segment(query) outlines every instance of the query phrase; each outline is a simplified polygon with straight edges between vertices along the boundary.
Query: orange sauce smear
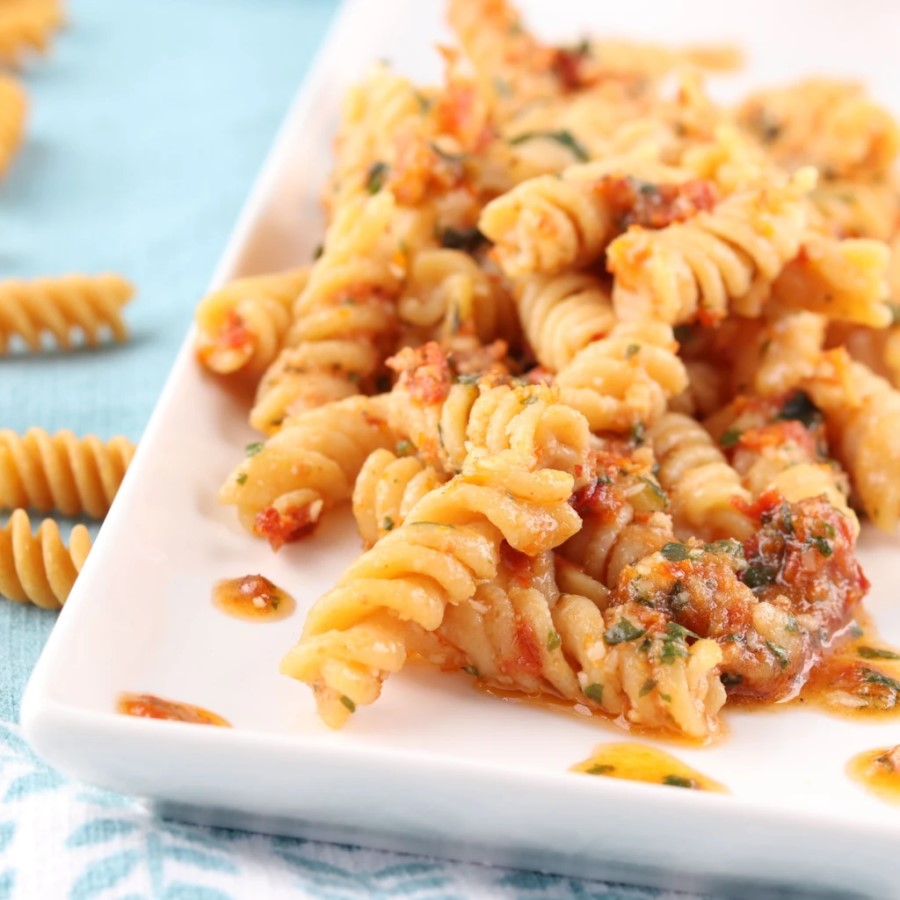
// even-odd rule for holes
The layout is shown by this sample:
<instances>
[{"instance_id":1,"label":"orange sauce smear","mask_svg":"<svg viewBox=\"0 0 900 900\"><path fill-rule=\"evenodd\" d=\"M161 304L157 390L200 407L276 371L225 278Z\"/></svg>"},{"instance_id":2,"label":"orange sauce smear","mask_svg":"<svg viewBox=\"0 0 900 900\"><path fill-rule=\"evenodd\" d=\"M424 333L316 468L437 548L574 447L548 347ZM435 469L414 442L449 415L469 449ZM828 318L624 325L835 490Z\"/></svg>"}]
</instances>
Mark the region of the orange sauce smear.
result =
<instances>
[{"instance_id":1,"label":"orange sauce smear","mask_svg":"<svg viewBox=\"0 0 900 900\"><path fill-rule=\"evenodd\" d=\"M863 752L851 758L846 767L847 775L881 799L896 804L900 804L900 745L891 749L883 748Z\"/></svg>"},{"instance_id":2,"label":"orange sauce smear","mask_svg":"<svg viewBox=\"0 0 900 900\"><path fill-rule=\"evenodd\" d=\"M861 616L836 640L828 657L816 667L794 703L812 705L830 714L860 720L871 721L900 718L900 650L890 646L881 639L870 619Z\"/></svg>"},{"instance_id":3,"label":"orange sauce smear","mask_svg":"<svg viewBox=\"0 0 900 900\"><path fill-rule=\"evenodd\" d=\"M683 734L672 732L663 732L631 723L623 716L611 715L602 710L549 694L532 695L510 690L476 679L474 683L475 689L492 697L510 703L523 705L562 715L582 721L589 720L604 725L612 725L634 736L644 736L672 744L695 748L717 742L729 734L725 723L721 722L716 733L705 739L696 739Z\"/></svg>"},{"instance_id":4,"label":"orange sauce smear","mask_svg":"<svg viewBox=\"0 0 900 900\"><path fill-rule=\"evenodd\" d=\"M216 585L213 592L213 604L227 614L235 617L253 621L266 620L270 621L283 619L291 615L296 607L295 601L289 594L261 575L248 575L242 577L224 580Z\"/></svg>"},{"instance_id":5,"label":"orange sauce smear","mask_svg":"<svg viewBox=\"0 0 900 900\"><path fill-rule=\"evenodd\" d=\"M231 727L230 723L220 716L199 706L167 700L150 694L141 694L121 693L116 704L117 713L129 716L182 722L192 724Z\"/></svg>"},{"instance_id":6,"label":"orange sauce smear","mask_svg":"<svg viewBox=\"0 0 900 900\"><path fill-rule=\"evenodd\" d=\"M628 742L600 745L590 757L572 767L571 771L607 777L696 790L724 793L729 793L726 787L695 770L668 753L643 744Z\"/></svg>"}]
</instances>

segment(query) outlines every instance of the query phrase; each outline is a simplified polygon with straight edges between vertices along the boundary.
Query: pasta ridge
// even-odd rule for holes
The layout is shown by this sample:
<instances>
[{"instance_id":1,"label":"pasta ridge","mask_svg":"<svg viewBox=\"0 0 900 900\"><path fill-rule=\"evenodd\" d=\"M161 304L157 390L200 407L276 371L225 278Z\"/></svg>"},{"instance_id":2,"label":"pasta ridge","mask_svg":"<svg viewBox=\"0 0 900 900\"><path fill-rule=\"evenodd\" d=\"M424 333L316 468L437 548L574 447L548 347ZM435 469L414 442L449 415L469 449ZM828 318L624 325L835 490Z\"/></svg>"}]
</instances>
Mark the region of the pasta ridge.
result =
<instances>
[{"instance_id":1,"label":"pasta ridge","mask_svg":"<svg viewBox=\"0 0 900 900\"><path fill-rule=\"evenodd\" d=\"M31 428L23 436L7 429L0 430L0 507L10 509L21 507L43 512L56 510L66 516L86 515L92 518L102 518L109 509L136 449L128 439L120 436L105 442L92 435L80 438L66 430L51 434L40 428Z\"/></svg>"},{"instance_id":2,"label":"pasta ridge","mask_svg":"<svg viewBox=\"0 0 900 900\"><path fill-rule=\"evenodd\" d=\"M52 278L38 278L27 281L15 280L0 281L0 353L9 353L11 337L19 337L33 352L41 349L43 336L50 333L59 347L67 350L73 346L73 331L80 331L86 344L92 346L98 343L106 330L116 341L126 341L128 334L120 309L130 300L134 289L130 283L118 275L106 274L97 276L71 275Z\"/></svg>"},{"instance_id":3,"label":"pasta ridge","mask_svg":"<svg viewBox=\"0 0 900 900\"><path fill-rule=\"evenodd\" d=\"M68 547L63 543L57 524L51 519L45 519L34 534L27 513L18 508L12 514L6 526L0 530L0 594L15 602L29 602L46 609L59 609L65 602L78 574L83 566L91 547L91 539L84 525L76 525L70 533Z\"/></svg>"},{"instance_id":4,"label":"pasta ridge","mask_svg":"<svg viewBox=\"0 0 900 900\"><path fill-rule=\"evenodd\" d=\"M27 95L23 87L14 79L3 74L0 78L0 176L4 175L8 169L20 146L24 137L26 119L28 107Z\"/></svg>"}]
</instances>

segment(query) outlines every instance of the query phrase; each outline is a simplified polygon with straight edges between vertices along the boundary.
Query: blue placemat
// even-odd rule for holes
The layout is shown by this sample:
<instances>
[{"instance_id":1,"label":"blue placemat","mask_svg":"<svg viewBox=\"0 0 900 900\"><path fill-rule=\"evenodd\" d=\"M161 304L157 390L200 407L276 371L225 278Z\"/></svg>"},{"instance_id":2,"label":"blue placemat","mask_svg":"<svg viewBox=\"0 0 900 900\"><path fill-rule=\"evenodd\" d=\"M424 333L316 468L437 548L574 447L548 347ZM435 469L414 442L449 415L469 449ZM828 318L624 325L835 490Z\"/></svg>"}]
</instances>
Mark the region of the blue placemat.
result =
<instances>
[{"instance_id":1,"label":"blue placemat","mask_svg":"<svg viewBox=\"0 0 900 900\"><path fill-rule=\"evenodd\" d=\"M139 295L127 313L134 337L128 345L91 352L0 360L0 426L21 430L31 426L139 438L192 314L283 113L322 36L335 5L331 0L77 0L70 4L72 27L60 37L49 59L30 65L26 77L32 104L27 143L0 189L0 277L19 277L75 271L124 273L139 286ZM23 688L56 615L0 600L0 898L109 898L376 897L658 897L657 892L230 831L199 828L155 820L135 801L67 781L32 755L15 726Z\"/></svg>"}]
</instances>

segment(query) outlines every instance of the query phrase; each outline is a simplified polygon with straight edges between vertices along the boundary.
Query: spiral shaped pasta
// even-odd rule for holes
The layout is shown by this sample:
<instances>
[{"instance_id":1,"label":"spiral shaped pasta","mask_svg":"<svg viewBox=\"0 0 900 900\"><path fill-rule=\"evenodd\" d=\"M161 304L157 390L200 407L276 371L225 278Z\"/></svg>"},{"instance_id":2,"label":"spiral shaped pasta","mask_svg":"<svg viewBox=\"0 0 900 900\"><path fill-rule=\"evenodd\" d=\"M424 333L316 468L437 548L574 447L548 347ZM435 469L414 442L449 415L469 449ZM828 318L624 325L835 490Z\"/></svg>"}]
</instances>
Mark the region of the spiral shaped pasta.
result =
<instances>
[{"instance_id":1,"label":"spiral shaped pasta","mask_svg":"<svg viewBox=\"0 0 900 900\"><path fill-rule=\"evenodd\" d=\"M743 487L739 474L732 468L703 427L693 419L679 413L668 413L656 421L647 433L659 465L658 478L671 500L672 513L677 528L707 540L727 538L746 539L754 529L753 523L742 510L741 503L750 502L750 493Z\"/></svg>"},{"instance_id":2,"label":"spiral shaped pasta","mask_svg":"<svg viewBox=\"0 0 900 900\"><path fill-rule=\"evenodd\" d=\"M509 460L494 460L487 471L475 460L467 471L425 496L413 509L404 524L384 537L347 570L334 589L318 600L308 615L302 638L281 662L283 672L312 686L320 717L331 727L340 727L358 706L373 703L379 695L384 677L402 668L407 652L407 631L434 632L442 622L446 606L470 602L480 584L492 580L497 574L502 541L531 556L560 544L578 529L580 521L568 503L573 483L572 476L550 469L532 472L506 464Z\"/></svg>"},{"instance_id":3,"label":"spiral shaped pasta","mask_svg":"<svg viewBox=\"0 0 900 900\"><path fill-rule=\"evenodd\" d=\"M417 253L412 261L404 290L398 302L398 317L407 332L403 335L404 345L420 344L432 339L448 342L456 335L472 335L485 344L501 337L510 343L516 343L519 330L519 324L514 300L497 277L491 275L466 253L458 250L439 248L428 248Z\"/></svg>"},{"instance_id":4,"label":"spiral shaped pasta","mask_svg":"<svg viewBox=\"0 0 900 900\"><path fill-rule=\"evenodd\" d=\"M610 431L626 433L635 428L648 425L665 411L668 399L681 393L687 386L686 370L676 354L677 345L670 326L654 322L638 323L618 323L606 337L585 347L558 373L557 382L563 402L578 410L587 418L592 431Z\"/></svg>"},{"instance_id":5,"label":"spiral shaped pasta","mask_svg":"<svg viewBox=\"0 0 900 900\"><path fill-rule=\"evenodd\" d=\"M64 604L91 548L91 539L84 525L75 525L70 534L68 547L63 543L57 524L51 519L45 519L34 534L27 513L19 508L13 512L6 526L0 530L0 595L17 602L30 602L45 609L58 609Z\"/></svg>"},{"instance_id":6,"label":"spiral shaped pasta","mask_svg":"<svg viewBox=\"0 0 900 900\"><path fill-rule=\"evenodd\" d=\"M868 239L838 239L815 236L804 241L797 258L787 265L772 286L773 300L786 309L803 309L818 313L834 320L841 320L880 328L892 323L892 313L887 302L889 294L887 276L890 250L884 242Z\"/></svg>"},{"instance_id":7,"label":"spiral shaped pasta","mask_svg":"<svg viewBox=\"0 0 900 900\"><path fill-rule=\"evenodd\" d=\"M280 273L240 279L208 295L199 303L195 315L197 330L195 349L198 360L208 369L218 374L231 374L239 371L250 377L259 376L275 359L281 349L292 318L291 310L296 298L308 281L308 267Z\"/></svg>"},{"instance_id":8,"label":"spiral shaped pasta","mask_svg":"<svg viewBox=\"0 0 900 900\"><path fill-rule=\"evenodd\" d=\"M609 240L627 224L628 216L663 195L659 185L673 188L692 177L689 173L638 156L571 167L557 176L545 175L526 181L487 204L479 218L479 229L495 243L493 254L508 276L517 277L534 273L554 275L571 268L582 268L599 258ZM670 200L668 215L681 219L692 214L694 207L689 197L681 197L680 205ZM680 196L677 191L671 190L675 198Z\"/></svg>"},{"instance_id":9,"label":"spiral shaped pasta","mask_svg":"<svg viewBox=\"0 0 900 900\"><path fill-rule=\"evenodd\" d=\"M622 571L637 560L653 552L673 538L672 518L668 515L669 501L653 474L653 455L649 448L641 448L628 455L616 452L605 452L597 454L590 480L579 488L571 502L583 521L583 528L560 549L561 555L597 583L608 588L613 588Z\"/></svg>"},{"instance_id":10,"label":"spiral shaped pasta","mask_svg":"<svg viewBox=\"0 0 900 900\"><path fill-rule=\"evenodd\" d=\"M405 274L405 260L392 234L393 197L384 190L377 195L345 204L336 216L326 235L325 251L312 268L309 281L293 306L294 321L285 347L261 379L250 418L251 426L264 433L274 433L288 416L295 416L326 403L347 397L368 386L378 370L396 326L395 302Z\"/></svg>"},{"instance_id":11,"label":"spiral shaped pasta","mask_svg":"<svg viewBox=\"0 0 900 900\"><path fill-rule=\"evenodd\" d=\"M855 237L889 241L894 235L900 222L900 188L895 177L870 181L854 179L831 179L821 181L810 195L810 201L813 211L811 218L815 226L838 237Z\"/></svg>"},{"instance_id":12,"label":"spiral shaped pasta","mask_svg":"<svg viewBox=\"0 0 900 900\"><path fill-rule=\"evenodd\" d=\"M452 383L446 360L434 344L419 351L406 350L394 359L401 376L392 394L389 421L393 430L409 439L424 460L450 473L459 472L467 455L474 449L496 455L511 452L530 466L540 464L585 477L590 470L590 435L585 417L561 401L559 391L545 385L506 384L489 375L475 382Z\"/></svg>"},{"instance_id":13,"label":"spiral shaped pasta","mask_svg":"<svg viewBox=\"0 0 900 900\"><path fill-rule=\"evenodd\" d=\"M7 76L0 76L0 178L7 171L23 139L27 109L27 99L25 91L17 81Z\"/></svg>"},{"instance_id":14,"label":"spiral shaped pasta","mask_svg":"<svg viewBox=\"0 0 900 900\"><path fill-rule=\"evenodd\" d=\"M803 199L816 181L813 170L800 170L786 187L772 186L736 194L723 200L712 212L701 212L685 223L677 223L657 231L633 228L613 241L607 249L607 267L614 276L613 305L619 318L635 320L654 319L673 324L687 322L699 317L710 324L723 318L731 306L741 315L757 315L770 285L797 254L806 224L806 210Z\"/></svg>"},{"instance_id":15,"label":"spiral shaped pasta","mask_svg":"<svg viewBox=\"0 0 900 900\"><path fill-rule=\"evenodd\" d=\"M524 279L517 285L517 304L527 339L541 365L554 372L564 369L581 350L589 344L605 336L613 327L615 320L609 292L598 279L587 273L568 273L560 276L532 276Z\"/></svg>"},{"instance_id":16,"label":"spiral shaped pasta","mask_svg":"<svg viewBox=\"0 0 900 900\"><path fill-rule=\"evenodd\" d=\"M0 64L7 66L18 66L29 52L43 53L47 48L54 32L63 24L64 18L59 0L10 0L0 10Z\"/></svg>"},{"instance_id":17,"label":"spiral shaped pasta","mask_svg":"<svg viewBox=\"0 0 900 900\"><path fill-rule=\"evenodd\" d=\"M868 98L860 84L824 79L813 79L759 93L748 98L738 110L738 121L761 141L776 160L789 167L807 164L815 165L828 178L851 178L880 177L888 172L900 149L900 129L890 113Z\"/></svg>"},{"instance_id":18,"label":"spiral shaped pasta","mask_svg":"<svg viewBox=\"0 0 900 900\"><path fill-rule=\"evenodd\" d=\"M131 299L133 286L119 276L110 274L97 276L71 275L54 278L39 278L26 281L12 280L0 281L0 353L9 353L11 339L16 337L34 351L41 349L43 336L50 333L60 347L67 349L73 346L75 333L79 331L85 344L96 345L107 331L116 341L125 341L128 335L120 310Z\"/></svg>"},{"instance_id":19,"label":"spiral shaped pasta","mask_svg":"<svg viewBox=\"0 0 900 900\"><path fill-rule=\"evenodd\" d=\"M847 470L865 512L880 529L893 532L900 521L900 393L886 380L874 374L862 363L851 361L843 350L834 350L824 355L819 367L805 385L816 404L826 413L836 455Z\"/></svg>"},{"instance_id":20,"label":"spiral shaped pasta","mask_svg":"<svg viewBox=\"0 0 900 900\"><path fill-rule=\"evenodd\" d=\"M394 445L396 438L386 423L388 410L387 397L354 397L331 403L294 419L277 434L263 443L248 445L248 455L227 478L219 492L219 502L236 506L241 523L251 534L266 538L276 551L286 542L299 539L311 531L329 508L351 497L355 480L370 453Z\"/></svg>"},{"instance_id":21,"label":"spiral shaped pasta","mask_svg":"<svg viewBox=\"0 0 900 900\"><path fill-rule=\"evenodd\" d=\"M23 436L7 429L0 430L0 507L10 509L21 507L46 512L54 509L66 516L86 515L93 518L102 518L109 509L135 451L134 445L125 437L115 437L105 443L95 436L79 438L67 430L51 435L39 428L31 428Z\"/></svg>"},{"instance_id":22,"label":"spiral shaped pasta","mask_svg":"<svg viewBox=\"0 0 900 900\"><path fill-rule=\"evenodd\" d=\"M446 481L448 475L412 456L398 456L386 449L379 449L372 452L366 460L356 480L352 498L354 516L365 546L370 547L387 534L402 525L411 510L422 497Z\"/></svg>"}]
</instances>

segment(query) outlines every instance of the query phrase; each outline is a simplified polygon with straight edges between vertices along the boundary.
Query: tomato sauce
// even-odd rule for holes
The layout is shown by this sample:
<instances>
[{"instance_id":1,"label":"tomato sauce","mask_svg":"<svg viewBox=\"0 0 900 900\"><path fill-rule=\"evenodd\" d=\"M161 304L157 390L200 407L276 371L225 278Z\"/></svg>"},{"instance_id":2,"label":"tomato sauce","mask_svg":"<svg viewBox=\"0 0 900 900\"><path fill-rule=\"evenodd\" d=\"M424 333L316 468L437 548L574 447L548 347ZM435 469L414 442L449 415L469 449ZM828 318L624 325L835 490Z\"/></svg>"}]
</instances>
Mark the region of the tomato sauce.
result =
<instances>
[{"instance_id":1,"label":"tomato sauce","mask_svg":"<svg viewBox=\"0 0 900 900\"><path fill-rule=\"evenodd\" d=\"M151 694L141 694L121 693L117 701L116 707L117 713L135 717L174 721L192 724L231 727L228 721L214 713L198 706L164 699Z\"/></svg>"},{"instance_id":2,"label":"tomato sauce","mask_svg":"<svg viewBox=\"0 0 900 900\"><path fill-rule=\"evenodd\" d=\"M279 620L290 616L296 608L295 602L289 594L261 575L250 575L242 577L224 580L216 585L213 592L213 604L227 614L235 617L254 621L265 620Z\"/></svg>"}]
</instances>

